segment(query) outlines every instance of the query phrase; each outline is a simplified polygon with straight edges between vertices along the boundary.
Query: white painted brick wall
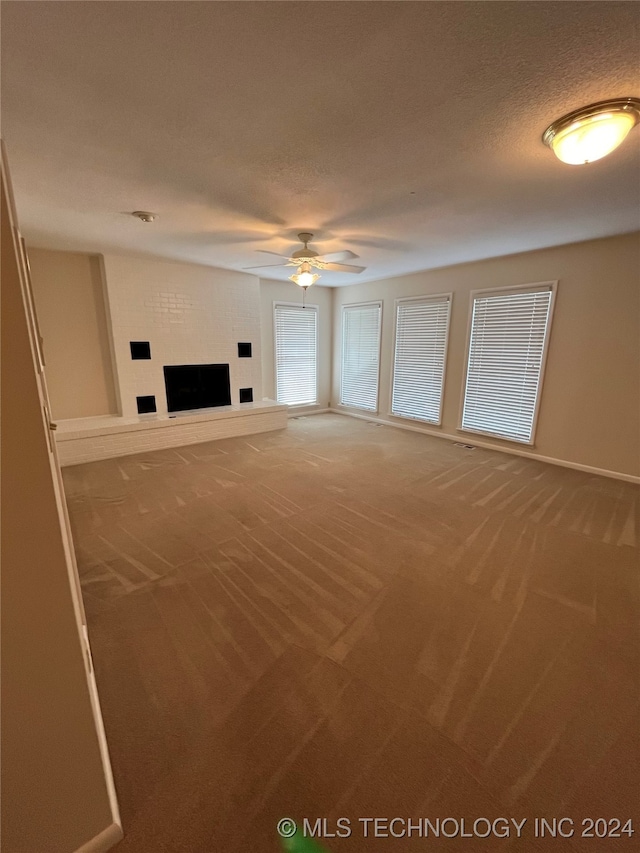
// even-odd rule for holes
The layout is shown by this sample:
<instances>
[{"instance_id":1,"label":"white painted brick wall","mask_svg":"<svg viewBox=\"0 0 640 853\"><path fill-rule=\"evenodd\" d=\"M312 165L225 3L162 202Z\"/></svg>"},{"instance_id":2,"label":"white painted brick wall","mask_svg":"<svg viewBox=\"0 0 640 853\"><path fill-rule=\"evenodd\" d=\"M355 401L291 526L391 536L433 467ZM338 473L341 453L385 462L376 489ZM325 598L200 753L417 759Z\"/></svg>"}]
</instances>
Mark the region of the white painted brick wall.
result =
<instances>
[{"instance_id":1,"label":"white painted brick wall","mask_svg":"<svg viewBox=\"0 0 640 853\"><path fill-rule=\"evenodd\" d=\"M57 448L60 465L67 466L156 450L287 428L287 408L274 406L274 410L264 412L248 410L246 415L193 422L168 421L165 425L154 424L148 428L122 432L115 432L70 438L61 434L57 436Z\"/></svg>"},{"instance_id":2,"label":"white painted brick wall","mask_svg":"<svg viewBox=\"0 0 640 853\"><path fill-rule=\"evenodd\" d=\"M239 404L239 388L252 387L255 401L262 399L259 279L250 275L197 265L134 257L104 255L106 296L113 338L116 383L118 384L123 418L137 415L136 396L155 395L158 414L165 414L167 410L163 365L221 363L230 364L231 404ZM131 360L130 341L150 341L152 360ZM253 358L238 358L237 342L252 342Z\"/></svg>"}]
</instances>

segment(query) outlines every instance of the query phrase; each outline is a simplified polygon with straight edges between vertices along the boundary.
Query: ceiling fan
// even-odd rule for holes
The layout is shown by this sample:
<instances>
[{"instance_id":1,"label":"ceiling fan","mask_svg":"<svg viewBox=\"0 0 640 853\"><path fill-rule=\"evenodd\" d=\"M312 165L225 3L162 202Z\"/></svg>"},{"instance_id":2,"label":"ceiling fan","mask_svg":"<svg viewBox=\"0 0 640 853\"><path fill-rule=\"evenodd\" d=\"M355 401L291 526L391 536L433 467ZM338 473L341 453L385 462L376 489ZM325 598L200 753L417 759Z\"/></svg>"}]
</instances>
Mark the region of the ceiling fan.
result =
<instances>
[{"instance_id":1,"label":"ceiling fan","mask_svg":"<svg viewBox=\"0 0 640 853\"><path fill-rule=\"evenodd\" d=\"M298 237L303 244L303 248L296 251L290 256L281 256L274 252L262 250L262 253L278 256L283 259L281 263L255 266L244 268L245 270L262 269L278 266L291 266L298 267L297 273L289 277L293 281L300 286L305 288L313 284L320 276L312 272L313 269L350 273L360 273L366 269L365 267L342 263L342 261L358 257L354 252L347 250L322 255L308 248L308 243L313 239L313 234L308 232L299 232Z\"/></svg>"}]
</instances>

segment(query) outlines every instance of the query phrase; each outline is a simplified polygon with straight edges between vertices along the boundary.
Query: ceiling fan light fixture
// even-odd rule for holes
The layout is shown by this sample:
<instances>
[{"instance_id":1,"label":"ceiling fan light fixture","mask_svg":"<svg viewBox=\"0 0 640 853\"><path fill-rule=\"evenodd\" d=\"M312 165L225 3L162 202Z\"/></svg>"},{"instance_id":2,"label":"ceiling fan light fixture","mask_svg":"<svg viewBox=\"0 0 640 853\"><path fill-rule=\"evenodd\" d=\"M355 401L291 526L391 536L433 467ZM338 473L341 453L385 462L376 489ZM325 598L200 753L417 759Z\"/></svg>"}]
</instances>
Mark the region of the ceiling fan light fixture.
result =
<instances>
[{"instance_id":1,"label":"ceiling fan light fixture","mask_svg":"<svg viewBox=\"0 0 640 853\"><path fill-rule=\"evenodd\" d=\"M640 120L640 98L628 97L598 102L571 112L552 123L545 131L541 140L553 150L556 155L562 162L573 165L586 164L602 158L617 148Z\"/></svg>"},{"instance_id":2,"label":"ceiling fan light fixture","mask_svg":"<svg viewBox=\"0 0 640 853\"><path fill-rule=\"evenodd\" d=\"M308 248L308 243L314 236L309 232L300 232L298 236L305 247L286 256L281 256L276 253L265 250L259 250L260 252L279 257L283 260L280 264L261 265L243 268L247 271L259 270L275 266L296 267L296 272L288 279L306 290L322 276L313 270L357 274L364 271L367 267L345 264L343 261L358 257L355 253L349 250L345 250L322 255Z\"/></svg>"},{"instance_id":3,"label":"ceiling fan light fixture","mask_svg":"<svg viewBox=\"0 0 640 853\"><path fill-rule=\"evenodd\" d=\"M289 279L299 286L305 288L305 289L311 286L320 278L319 274L312 273L311 266L308 262L303 262L298 268L297 272L289 277Z\"/></svg>"}]
</instances>

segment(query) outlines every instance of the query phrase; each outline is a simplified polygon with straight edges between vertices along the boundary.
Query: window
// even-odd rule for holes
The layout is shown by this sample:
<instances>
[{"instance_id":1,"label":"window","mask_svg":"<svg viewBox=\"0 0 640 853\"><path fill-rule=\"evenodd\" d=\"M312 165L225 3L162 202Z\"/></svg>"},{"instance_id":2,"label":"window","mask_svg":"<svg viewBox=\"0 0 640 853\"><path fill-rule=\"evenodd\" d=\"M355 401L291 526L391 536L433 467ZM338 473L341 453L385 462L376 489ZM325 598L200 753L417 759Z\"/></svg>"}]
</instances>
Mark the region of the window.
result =
<instances>
[{"instance_id":1,"label":"window","mask_svg":"<svg viewBox=\"0 0 640 853\"><path fill-rule=\"evenodd\" d=\"M381 302L343 306L341 385L341 404L377 412L380 346Z\"/></svg>"},{"instance_id":2,"label":"window","mask_svg":"<svg viewBox=\"0 0 640 853\"><path fill-rule=\"evenodd\" d=\"M473 295L467 372L461 429L484 433L525 443L532 443L535 426L543 368L548 340L555 283L546 283L508 291L478 292Z\"/></svg>"},{"instance_id":3,"label":"window","mask_svg":"<svg viewBox=\"0 0 640 853\"><path fill-rule=\"evenodd\" d=\"M437 424L441 423L441 413L446 352L451 300L450 295L397 300L396 333L391 410L394 415L421 420Z\"/></svg>"},{"instance_id":4,"label":"window","mask_svg":"<svg viewBox=\"0 0 640 853\"><path fill-rule=\"evenodd\" d=\"M316 404L317 398L317 306L304 307L275 302L274 309L276 373L276 398L279 403L294 405Z\"/></svg>"}]
</instances>

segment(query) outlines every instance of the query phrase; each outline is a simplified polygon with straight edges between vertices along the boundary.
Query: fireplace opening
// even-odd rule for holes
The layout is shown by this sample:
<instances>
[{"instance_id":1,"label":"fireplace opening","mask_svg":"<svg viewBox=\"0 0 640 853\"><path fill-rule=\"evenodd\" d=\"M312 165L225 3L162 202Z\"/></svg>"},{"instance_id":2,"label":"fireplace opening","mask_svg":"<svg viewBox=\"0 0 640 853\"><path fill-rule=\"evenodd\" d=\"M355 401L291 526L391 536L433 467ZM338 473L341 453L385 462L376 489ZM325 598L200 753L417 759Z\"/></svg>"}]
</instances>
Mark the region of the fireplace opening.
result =
<instances>
[{"instance_id":1,"label":"fireplace opening","mask_svg":"<svg viewBox=\"0 0 640 853\"><path fill-rule=\"evenodd\" d=\"M230 405L231 401L229 368L229 364L203 364L199 365L188 365L164 366L164 373L168 411L172 412Z\"/></svg>"}]
</instances>

